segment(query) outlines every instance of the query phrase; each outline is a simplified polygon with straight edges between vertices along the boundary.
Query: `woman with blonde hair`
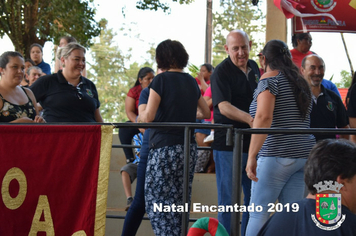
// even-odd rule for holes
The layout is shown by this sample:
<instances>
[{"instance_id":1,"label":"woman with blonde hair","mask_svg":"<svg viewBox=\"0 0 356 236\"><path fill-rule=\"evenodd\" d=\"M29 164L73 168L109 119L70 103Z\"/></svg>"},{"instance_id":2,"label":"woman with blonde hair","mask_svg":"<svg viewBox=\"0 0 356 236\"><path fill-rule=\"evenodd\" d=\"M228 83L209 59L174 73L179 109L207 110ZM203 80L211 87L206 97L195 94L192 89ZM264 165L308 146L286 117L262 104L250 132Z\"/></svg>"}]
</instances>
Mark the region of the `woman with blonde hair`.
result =
<instances>
[{"instance_id":1,"label":"woman with blonde hair","mask_svg":"<svg viewBox=\"0 0 356 236\"><path fill-rule=\"evenodd\" d=\"M103 122L99 109L100 105L96 88L93 82L82 76L82 73L85 67L85 55L86 49L78 43L69 43L59 51L60 60L64 70L59 70L56 74L44 76L40 78L30 87L37 99L44 109L44 118L49 122Z\"/></svg>"}]
</instances>

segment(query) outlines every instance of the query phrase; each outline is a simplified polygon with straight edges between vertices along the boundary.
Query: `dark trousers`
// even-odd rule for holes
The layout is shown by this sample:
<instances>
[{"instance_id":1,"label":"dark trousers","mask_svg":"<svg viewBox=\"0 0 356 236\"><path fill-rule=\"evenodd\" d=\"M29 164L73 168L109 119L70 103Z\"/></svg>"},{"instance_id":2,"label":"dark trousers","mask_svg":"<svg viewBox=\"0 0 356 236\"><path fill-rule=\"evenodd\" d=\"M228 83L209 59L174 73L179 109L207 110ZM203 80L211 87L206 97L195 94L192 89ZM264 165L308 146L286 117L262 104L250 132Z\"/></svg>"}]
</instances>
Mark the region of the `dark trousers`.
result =
<instances>
[{"instance_id":1,"label":"dark trousers","mask_svg":"<svg viewBox=\"0 0 356 236\"><path fill-rule=\"evenodd\" d=\"M138 134L140 131L136 128L120 128L119 131L119 137L121 144L131 145L132 144L132 140L135 134ZM132 148L123 148L124 154L125 152L126 159L130 162L134 161L135 159ZM130 122L129 120L128 122Z\"/></svg>"},{"instance_id":2,"label":"dark trousers","mask_svg":"<svg viewBox=\"0 0 356 236\"><path fill-rule=\"evenodd\" d=\"M137 181L135 194L134 199L126 215L122 232L122 236L132 236L136 235L138 229L142 221L142 219L145 213L145 206L144 189L147 161L149 150L149 129L147 129L143 136L143 141L140 152L140 161L138 165L137 172Z\"/></svg>"}]
</instances>

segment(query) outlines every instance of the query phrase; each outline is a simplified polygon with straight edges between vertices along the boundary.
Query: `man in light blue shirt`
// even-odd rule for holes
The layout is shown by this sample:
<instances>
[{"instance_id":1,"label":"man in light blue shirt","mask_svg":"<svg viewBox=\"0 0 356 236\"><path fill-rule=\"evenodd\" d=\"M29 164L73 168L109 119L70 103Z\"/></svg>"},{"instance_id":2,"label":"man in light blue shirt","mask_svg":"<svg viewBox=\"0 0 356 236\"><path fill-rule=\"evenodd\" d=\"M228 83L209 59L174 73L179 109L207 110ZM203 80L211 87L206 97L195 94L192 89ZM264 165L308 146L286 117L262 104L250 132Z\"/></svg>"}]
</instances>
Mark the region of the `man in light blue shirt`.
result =
<instances>
[{"instance_id":1,"label":"man in light blue shirt","mask_svg":"<svg viewBox=\"0 0 356 236\"><path fill-rule=\"evenodd\" d=\"M329 80L323 79L321 84L327 89L332 90L334 92L341 98L341 96L339 92L337 87L336 86L333 82Z\"/></svg>"}]
</instances>

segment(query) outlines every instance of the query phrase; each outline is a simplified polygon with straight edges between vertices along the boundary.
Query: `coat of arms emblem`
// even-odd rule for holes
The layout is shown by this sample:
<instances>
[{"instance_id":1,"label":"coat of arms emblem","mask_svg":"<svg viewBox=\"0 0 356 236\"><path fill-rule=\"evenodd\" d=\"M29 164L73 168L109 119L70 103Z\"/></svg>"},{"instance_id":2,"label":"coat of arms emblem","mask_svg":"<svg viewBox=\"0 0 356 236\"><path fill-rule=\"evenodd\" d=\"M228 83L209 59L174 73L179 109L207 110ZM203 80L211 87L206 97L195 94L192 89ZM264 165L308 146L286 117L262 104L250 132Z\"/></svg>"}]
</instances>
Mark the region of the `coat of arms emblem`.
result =
<instances>
[{"instance_id":1,"label":"coat of arms emblem","mask_svg":"<svg viewBox=\"0 0 356 236\"><path fill-rule=\"evenodd\" d=\"M342 215L341 208L342 210L341 199L341 194L338 192L343 185L336 182L330 181L319 182L313 186L317 189L316 200L316 215L312 214L311 217L317 227L321 229L330 231L339 228L344 221L346 217L345 215ZM320 193L327 190L331 190L337 193ZM331 226L325 226L329 224Z\"/></svg>"}]
</instances>

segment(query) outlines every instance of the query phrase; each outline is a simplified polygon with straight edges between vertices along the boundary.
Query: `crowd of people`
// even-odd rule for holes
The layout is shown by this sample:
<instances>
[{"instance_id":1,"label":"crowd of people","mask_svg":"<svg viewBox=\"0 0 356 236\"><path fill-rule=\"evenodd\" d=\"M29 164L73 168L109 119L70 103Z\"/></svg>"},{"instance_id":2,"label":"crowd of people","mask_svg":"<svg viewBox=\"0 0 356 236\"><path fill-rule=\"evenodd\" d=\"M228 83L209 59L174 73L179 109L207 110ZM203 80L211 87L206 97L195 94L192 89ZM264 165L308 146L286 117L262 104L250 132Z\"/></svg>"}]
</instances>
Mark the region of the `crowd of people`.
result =
<instances>
[{"instance_id":1,"label":"crowd of people","mask_svg":"<svg viewBox=\"0 0 356 236\"><path fill-rule=\"evenodd\" d=\"M233 30L227 35L224 47L228 56L214 68L211 64L202 64L196 79L184 71L190 57L181 42L170 40L162 41L156 48L157 73L151 67L143 67L138 72L136 83L128 92L125 102L126 114L130 123L175 122L231 124L235 128L277 128L281 129L296 128L331 128L346 129L356 127L356 72L346 99L347 109L332 83L324 78L325 62L317 53L310 51L312 40L310 33L295 34L292 39L294 49L289 50L286 44L279 40L270 40L258 55L259 65L249 58L252 43L244 30ZM296 214L281 213L271 217L267 210L269 204L277 201L283 205L299 202L302 212L310 212L316 193L313 186L323 180L334 181L344 185L340 190L343 212L347 212L347 218L337 232L356 233L347 227L355 223L356 187L356 164L354 156L356 135L302 134L253 134L244 136L242 147L242 187L244 195L243 205L261 205L263 210L259 212L243 212L240 235L276 235L281 221L285 232L294 227L295 236L311 232L315 235L323 234L300 213ZM30 58L25 60L19 52L6 52L0 56L0 122L24 123L69 122L102 122L99 97L94 83L86 78L85 59L86 49L70 37L61 37L53 75L48 64L43 61L42 45L34 44L30 47ZM141 148L135 154L131 148L123 148L127 164L120 170L127 200L126 214L122 235L135 235L146 211L155 235L181 235L182 212L159 212L154 209L156 205L183 205L184 133L181 128L155 128L150 129L124 128L119 129L119 138L122 144L131 144L134 136ZM191 135L189 166L189 204L194 173L209 172L209 164L213 163L216 175L218 206L228 206L232 204L233 147L226 143L227 130L196 129ZM235 222L231 222L231 212L218 212L218 220L229 233ZM137 178L135 197L131 192L131 183ZM197 150L197 146L211 146L211 150ZM299 232L295 220L306 227ZM318 173L318 168L324 170L330 174ZM306 196L305 185L309 192L307 199L302 200Z\"/></svg>"}]
</instances>

